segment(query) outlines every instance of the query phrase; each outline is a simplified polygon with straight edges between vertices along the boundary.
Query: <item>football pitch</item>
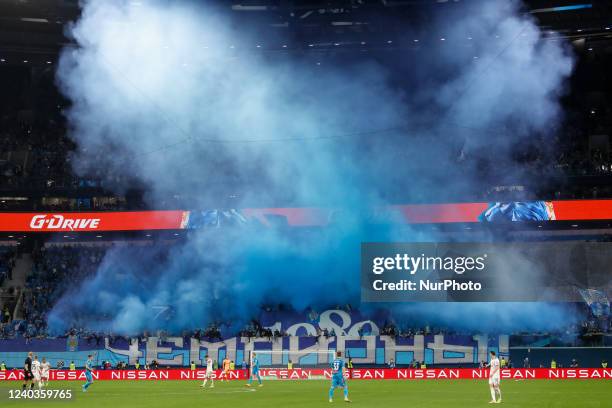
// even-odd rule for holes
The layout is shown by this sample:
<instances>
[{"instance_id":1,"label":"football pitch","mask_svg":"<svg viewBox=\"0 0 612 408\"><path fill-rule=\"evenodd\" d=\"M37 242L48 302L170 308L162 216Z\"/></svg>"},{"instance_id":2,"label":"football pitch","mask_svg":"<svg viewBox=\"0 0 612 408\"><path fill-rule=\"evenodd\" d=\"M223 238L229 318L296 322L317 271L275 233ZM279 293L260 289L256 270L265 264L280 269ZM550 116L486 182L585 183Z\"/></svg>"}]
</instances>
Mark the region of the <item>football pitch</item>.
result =
<instances>
[{"instance_id":1,"label":"football pitch","mask_svg":"<svg viewBox=\"0 0 612 408\"><path fill-rule=\"evenodd\" d=\"M93 384L86 394L81 391L81 382L54 382L48 389L71 389L74 393L71 401L29 401L8 399L8 391L22 385L18 382L5 382L0 384L1 406L33 406L74 407L100 408L137 407L150 408L207 406L216 407L262 408L289 407L293 408L341 406L348 405L343 400L341 389L336 389L333 405L328 402L329 381L266 381L263 387L246 388L245 381L215 382L215 388L201 389L200 382L188 381L100 381ZM451 408L489 406L490 394L486 381L461 380L427 381L360 380L349 382L351 406L382 408L407 407L424 408L453 407ZM507 380L502 382L503 407L538 407L599 408L612 407L612 386L608 380L539 380L523 381Z\"/></svg>"}]
</instances>

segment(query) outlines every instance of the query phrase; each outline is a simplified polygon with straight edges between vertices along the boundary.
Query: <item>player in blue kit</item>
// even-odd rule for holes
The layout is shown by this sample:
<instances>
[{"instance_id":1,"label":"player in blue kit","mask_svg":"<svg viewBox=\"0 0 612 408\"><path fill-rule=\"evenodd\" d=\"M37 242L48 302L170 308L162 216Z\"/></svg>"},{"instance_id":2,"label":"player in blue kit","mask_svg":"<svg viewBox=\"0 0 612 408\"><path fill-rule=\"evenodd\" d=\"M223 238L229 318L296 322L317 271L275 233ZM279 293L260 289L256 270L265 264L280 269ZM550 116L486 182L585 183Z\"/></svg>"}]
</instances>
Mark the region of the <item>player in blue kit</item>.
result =
<instances>
[{"instance_id":1,"label":"player in blue kit","mask_svg":"<svg viewBox=\"0 0 612 408\"><path fill-rule=\"evenodd\" d=\"M83 392L86 392L90 385L93 384L93 374L92 376L93 368L93 359L92 355L88 355L88 358L85 364L85 369L86 383L82 386Z\"/></svg>"},{"instance_id":2,"label":"player in blue kit","mask_svg":"<svg viewBox=\"0 0 612 408\"><path fill-rule=\"evenodd\" d=\"M255 375L258 379L259 385L261 387L263 386L261 378L259 372L259 362L256 356L256 353L252 353L251 368L251 374L249 379L246 385L250 387L254 377Z\"/></svg>"},{"instance_id":3,"label":"player in blue kit","mask_svg":"<svg viewBox=\"0 0 612 408\"><path fill-rule=\"evenodd\" d=\"M346 369L345 361L341 358L342 354L339 350L336 354L336 357L331 364L332 370L332 383L329 392L329 402L333 402L333 397L334 391L336 387L343 387L344 393L344 402L350 402L348 395L348 386L344 376Z\"/></svg>"}]
</instances>

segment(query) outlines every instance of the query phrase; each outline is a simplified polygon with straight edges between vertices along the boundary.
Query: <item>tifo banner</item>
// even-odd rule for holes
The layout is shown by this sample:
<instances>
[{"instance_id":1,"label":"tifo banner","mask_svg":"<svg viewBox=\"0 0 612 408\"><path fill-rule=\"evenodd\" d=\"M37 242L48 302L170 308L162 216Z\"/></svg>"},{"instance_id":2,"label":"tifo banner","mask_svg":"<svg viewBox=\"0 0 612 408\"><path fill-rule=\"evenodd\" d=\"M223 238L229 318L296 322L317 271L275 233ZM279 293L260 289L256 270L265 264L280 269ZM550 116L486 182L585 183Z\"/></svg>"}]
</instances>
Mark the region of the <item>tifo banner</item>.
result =
<instances>
[{"instance_id":1,"label":"tifo banner","mask_svg":"<svg viewBox=\"0 0 612 408\"><path fill-rule=\"evenodd\" d=\"M199 366L203 365L207 354L215 361L220 362L225 358L235 362L236 367L241 367L243 361L248 361L250 352L255 351L262 366L286 367L290 359L297 366L305 367L326 366L331 362L331 351L342 350L344 356L352 358L354 364L371 365L385 365L392 359L398 364L406 365L416 361L427 364L462 365L473 365L487 360L488 352L492 350L509 357L508 336L502 335L498 337L457 335L416 335L409 337L398 337L366 335L352 335L333 337L322 336L292 336L272 338L262 337L236 337L210 341L193 338L173 337L162 339L155 337L127 339L101 339L101 344L80 339L78 351L67 351L66 339L33 339L27 342L23 339L0 340L0 360L11 368L20 368L29 351L33 351L40 359L44 357L55 368L60 362L64 367L74 362L77 367L82 367L89 354L94 355L96 366L108 361L115 367L119 361L133 367L137 362L142 366L155 362L162 367L184 367L194 363Z\"/></svg>"},{"instance_id":2,"label":"tifo banner","mask_svg":"<svg viewBox=\"0 0 612 408\"><path fill-rule=\"evenodd\" d=\"M458 379L469 380L487 380L489 369L351 369L344 376L351 380L454 380ZM552 380L589 379L612 380L612 369L580 369L567 368L563 369L501 369L501 380L547 379ZM206 370L172 369L164 370L94 370L93 375L94 380L203 380L206 376ZM266 380L293 380L330 379L332 374L331 369L262 369L259 374ZM85 370L50 370L50 381L79 380L85 381ZM218 370L214 372L214 379L226 378L232 380L247 380L249 371L240 369L231 371L226 377ZM23 381L23 370L0 371L0 381Z\"/></svg>"},{"instance_id":3,"label":"tifo banner","mask_svg":"<svg viewBox=\"0 0 612 408\"><path fill-rule=\"evenodd\" d=\"M19 338L0 340L0 362L5 362L8 367L21 368L28 351L33 351L41 360L44 356L55 368L60 361L65 367L73 360L77 367L82 367L89 354L93 355L97 365L106 360L114 366L120 362L133 366L138 362L142 366L156 362L161 367L186 367L193 362L199 366L204 363L206 354L219 363L226 358L235 362L237 367L247 360L251 351L262 352L259 357L262 366L286 366L290 359L299 368L328 365L330 351L342 351L344 356L353 358L354 364L373 365L384 365L392 359L398 364L409 364L415 361L431 364L458 365L474 365L487 360L489 351L495 351L502 356L509 357L509 337L505 335L494 336L480 335L418 334L412 333L408 336L392 336L380 335L381 328L393 320L385 310L364 316L357 310L330 309L319 312L311 310L307 313L283 311L269 312L261 311L258 318L263 328L270 331L269 337L250 337L198 338L183 336L126 338L120 337L23 339Z\"/></svg>"},{"instance_id":4,"label":"tifo banner","mask_svg":"<svg viewBox=\"0 0 612 408\"><path fill-rule=\"evenodd\" d=\"M294 227L311 226L325 226L340 221L349 210L338 208L325 208L304 207L300 208L255 208L220 210L216 209L197 211L176 210L172 211L99 212L61 213L0 213L0 231L19 232L122 231L133 230L167 230L190 229L252 223L267 226L285 225ZM365 217L375 223L417 224L422 223L487 223L533 221L537 222L550 221L612 220L612 200L569 200L564 201L494 202L397 205L373 208Z\"/></svg>"}]
</instances>

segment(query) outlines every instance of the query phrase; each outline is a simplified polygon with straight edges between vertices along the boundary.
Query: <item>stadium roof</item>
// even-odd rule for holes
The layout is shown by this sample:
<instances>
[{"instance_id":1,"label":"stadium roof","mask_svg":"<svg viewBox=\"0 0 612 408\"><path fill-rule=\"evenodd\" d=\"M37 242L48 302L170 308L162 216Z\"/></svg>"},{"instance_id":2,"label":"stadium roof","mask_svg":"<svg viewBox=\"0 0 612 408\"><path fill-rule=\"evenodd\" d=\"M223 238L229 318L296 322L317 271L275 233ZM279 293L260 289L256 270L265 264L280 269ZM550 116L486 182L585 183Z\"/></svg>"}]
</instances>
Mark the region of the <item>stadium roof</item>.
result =
<instances>
[{"instance_id":1,"label":"stadium roof","mask_svg":"<svg viewBox=\"0 0 612 408\"><path fill-rule=\"evenodd\" d=\"M232 24L251 23L262 37L280 39L279 44L271 44L267 47L280 47L282 42L286 51L293 49L306 49L313 44L317 49L337 46L361 46L375 47L379 44L386 44L390 41L399 46L406 28L416 29L429 19L430 13L445 12L472 2L467 0L242 0L222 2L202 1L194 2L211 4L230 17ZM60 49L71 41L65 37L65 25L77 18L80 12L77 0L0 0L0 56L8 63L46 64L55 60ZM612 2L602 0L569 2L529 0L525 12L535 15L543 29L568 38L578 40L585 39L591 45L608 52L612 51ZM130 2L136 7L148 0Z\"/></svg>"}]
</instances>

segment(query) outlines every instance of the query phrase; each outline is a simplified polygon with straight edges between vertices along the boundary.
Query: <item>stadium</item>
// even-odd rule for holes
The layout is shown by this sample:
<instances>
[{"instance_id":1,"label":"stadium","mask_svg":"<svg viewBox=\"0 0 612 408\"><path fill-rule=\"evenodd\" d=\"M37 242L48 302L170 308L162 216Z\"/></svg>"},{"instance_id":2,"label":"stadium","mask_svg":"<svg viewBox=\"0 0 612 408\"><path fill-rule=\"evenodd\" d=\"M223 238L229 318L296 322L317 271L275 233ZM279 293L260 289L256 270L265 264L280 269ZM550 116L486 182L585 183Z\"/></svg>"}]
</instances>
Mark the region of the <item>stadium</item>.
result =
<instances>
[{"instance_id":1,"label":"stadium","mask_svg":"<svg viewBox=\"0 0 612 408\"><path fill-rule=\"evenodd\" d=\"M612 407L610 303L612 289L612 2L601 0L0 0L0 401L5 406L167 407L197 404L260 407L376 406L473 407L492 403L515 407Z\"/></svg>"}]
</instances>

